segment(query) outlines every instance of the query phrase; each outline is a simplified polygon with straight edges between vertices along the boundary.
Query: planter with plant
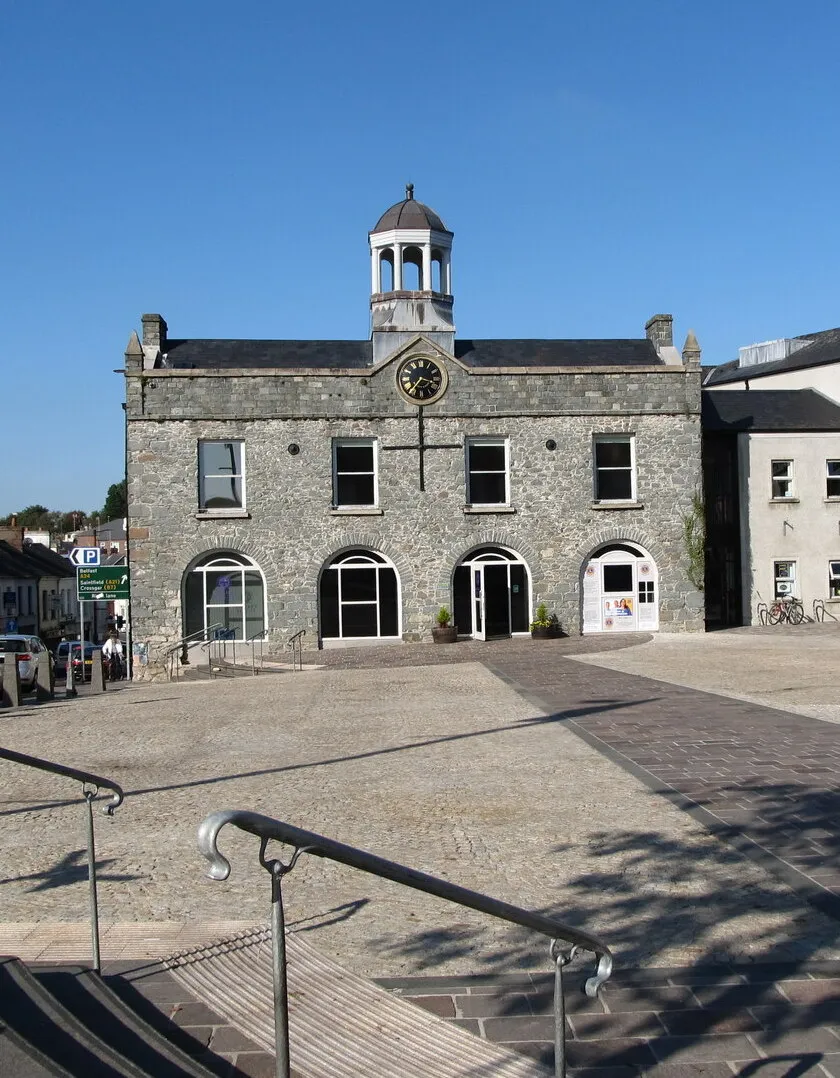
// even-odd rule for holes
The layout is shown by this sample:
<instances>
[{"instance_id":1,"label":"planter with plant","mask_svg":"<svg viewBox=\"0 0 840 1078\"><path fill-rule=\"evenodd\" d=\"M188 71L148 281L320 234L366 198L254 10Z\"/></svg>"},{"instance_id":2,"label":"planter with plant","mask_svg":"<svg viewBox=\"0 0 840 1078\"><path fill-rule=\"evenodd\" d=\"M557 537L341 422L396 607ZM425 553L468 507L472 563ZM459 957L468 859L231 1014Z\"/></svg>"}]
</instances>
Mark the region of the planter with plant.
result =
<instances>
[{"instance_id":1,"label":"planter with plant","mask_svg":"<svg viewBox=\"0 0 840 1078\"><path fill-rule=\"evenodd\" d=\"M435 618L436 624L432 630L433 640L437 643L454 643L457 639L457 626L450 624L451 616L446 606L441 606Z\"/></svg>"},{"instance_id":2,"label":"planter with plant","mask_svg":"<svg viewBox=\"0 0 840 1078\"><path fill-rule=\"evenodd\" d=\"M536 609L534 619L530 625L532 639L546 639L559 637L563 634L560 622L556 614L549 613L546 603L541 602Z\"/></svg>"}]
</instances>

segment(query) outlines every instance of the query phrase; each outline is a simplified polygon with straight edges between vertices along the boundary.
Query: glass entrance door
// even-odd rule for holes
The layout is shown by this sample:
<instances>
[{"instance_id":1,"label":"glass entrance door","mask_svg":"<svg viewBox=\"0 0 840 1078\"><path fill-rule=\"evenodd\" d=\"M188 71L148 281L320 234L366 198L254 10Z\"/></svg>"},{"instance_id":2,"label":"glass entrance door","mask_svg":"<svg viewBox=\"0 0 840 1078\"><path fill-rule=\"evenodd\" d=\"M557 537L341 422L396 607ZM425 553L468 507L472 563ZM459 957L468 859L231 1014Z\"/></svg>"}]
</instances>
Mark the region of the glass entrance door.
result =
<instances>
[{"instance_id":1,"label":"glass entrance door","mask_svg":"<svg viewBox=\"0 0 840 1078\"><path fill-rule=\"evenodd\" d=\"M471 631L473 639L486 640L485 621L484 565L471 565L472 599L472 620Z\"/></svg>"},{"instance_id":2,"label":"glass entrance door","mask_svg":"<svg viewBox=\"0 0 840 1078\"><path fill-rule=\"evenodd\" d=\"M481 640L497 637L508 637L515 633L528 631L529 619L529 587L526 567L516 554L503 548L490 547L477 550L456 567L453 579L453 594L455 618L460 632Z\"/></svg>"}]
</instances>

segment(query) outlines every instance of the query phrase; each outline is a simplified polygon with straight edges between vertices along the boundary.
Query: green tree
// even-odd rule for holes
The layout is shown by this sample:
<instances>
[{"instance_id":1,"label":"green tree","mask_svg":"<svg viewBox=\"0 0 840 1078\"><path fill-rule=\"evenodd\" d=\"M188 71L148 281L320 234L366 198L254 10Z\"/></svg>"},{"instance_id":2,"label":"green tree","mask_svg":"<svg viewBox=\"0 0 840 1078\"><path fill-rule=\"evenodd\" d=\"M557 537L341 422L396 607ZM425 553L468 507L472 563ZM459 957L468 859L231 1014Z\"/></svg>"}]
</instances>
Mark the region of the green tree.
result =
<instances>
[{"instance_id":1,"label":"green tree","mask_svg":"<svg viewBox=\"0 0 840 1078\"><path fill-rule=\"evenodd\" d=\"M36 504L27 507L16 514L18 526L26 528L40 528L49 526L49 521L50 511L43 505Z\"/></svg>"},{"instance_id":2,"label":"green tree","mask_svg":"<svg viewBox=\"0 0 840 1078\"><path fill-rule=\"evenodd\" d=\"M101 514L103 522L116 519L123 518L127 515L127 488L126 479L111 485L108 490L106 501Z\"/></svg>"}]
</instances>

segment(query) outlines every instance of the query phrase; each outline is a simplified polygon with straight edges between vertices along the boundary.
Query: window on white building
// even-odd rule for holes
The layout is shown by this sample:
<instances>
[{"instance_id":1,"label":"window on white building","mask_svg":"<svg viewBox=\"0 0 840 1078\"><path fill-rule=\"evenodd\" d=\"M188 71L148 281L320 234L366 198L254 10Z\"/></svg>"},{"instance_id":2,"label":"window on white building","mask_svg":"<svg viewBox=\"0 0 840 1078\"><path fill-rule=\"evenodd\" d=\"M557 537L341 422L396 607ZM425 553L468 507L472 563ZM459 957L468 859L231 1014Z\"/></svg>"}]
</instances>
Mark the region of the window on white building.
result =
<instances>
[{"instance_id":1,"label":"window on white building","mask_svg":"<svg viewBox=\"0 0 840 1078\"><path fill-rule=\"evenodd\" d=\"M378 503L377 460L376 441L372 439L333 439L333 505L337 508L365 506L374 508Z\"/></svg>"},{"instance_id":2,"label":"window on white building","mask_svg":"<svg viewBox=\"0 0 840 1078\"><path fill-rule=\"evenodd\" d=\"M772 460L771 465L771 499L789 499L794 497L794 469L792 460Z\"/></svg>"},{"instance_id":3,"label":"window on white building","mask_svg":"<svg viewBox=\"0 0 840 1078\"><path fill-rule=\"evenodd\" d=\"M795 561L774 561L774 593L776 598L796 596L796 570L797 566Z\"/></svg>"},{"instance_id":4,"label":"window on white building","mask_svg":"<svg viewBox=\"0 0 840 1078\"><path fill-rule=\"evenodd\" d=\"M826 460L826 498L840 498L840 460Z\"/></svg>"},{"instance_id":5,"label":"window on white building","mask_svg":"<svg viewBox=\"0 0 840 1078\"><path fill-rule=\"evenodd\" d=\"M831 560L829 563L829 589L828 593L830 598L840 598L840 560Z\"/></svg>"},{"instance_id":6,"label":"window on white building","mask_svg":"<svg viewBox=\"0 0 840 1078\"><path fill-rule=\"evenodd\" d=\"M608 435L595 435L593 445L595 500L599 502L620 501L634 501L636 484L635 477L635 440L633 435L623 434L612 434Z\"/></svg>"},{"instance_id":7,"label":"window on white building","mask_svg":"<svg viewBox=\"0 0 840 1078\"><path fill-rule=\"evenodd\" d=\"M244 445L242 441L207 441L199 441L198 453L199 487L199 509L206 512L240 510L245 509L244 463Z\"/></svg>"},{"instance_id":8,"label":"window on white building","mask_svg":"<svg viewBox=\"0 0 840 1078\"><path fill-rule=\"evenodd\" d=\"M469 438L466 442L467 476L467 503L472 506L495 505L508 505L510 501L509 466L509 444L507 438Z\"/></svg>"}]
</instances>

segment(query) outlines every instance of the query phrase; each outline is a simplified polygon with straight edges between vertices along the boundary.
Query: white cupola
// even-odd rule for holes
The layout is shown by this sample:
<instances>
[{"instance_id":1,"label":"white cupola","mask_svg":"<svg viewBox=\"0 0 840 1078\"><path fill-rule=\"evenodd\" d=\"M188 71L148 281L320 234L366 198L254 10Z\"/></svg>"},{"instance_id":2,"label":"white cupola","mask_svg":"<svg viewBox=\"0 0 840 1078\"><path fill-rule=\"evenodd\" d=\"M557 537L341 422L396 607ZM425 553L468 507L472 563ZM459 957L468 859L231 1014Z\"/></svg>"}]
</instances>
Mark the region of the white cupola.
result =
<instances>
[{"instance_id":1,"label":"white cupola","mask_svg":"<svg viewBox=\"0 0 840 1078\"><path fill-rule=\"evenodd\" d=\"M369 235L372 279L371 310L371 328L374 364L381 362L419 332L449 352L453 352L454 342L453 302L451 280L451 252L453 233L447 230L439 216L427 206L415 200L413 184L407 184L405 199L389 208L381 217Z\"/></svg>"}]
</instances>

